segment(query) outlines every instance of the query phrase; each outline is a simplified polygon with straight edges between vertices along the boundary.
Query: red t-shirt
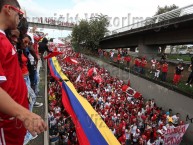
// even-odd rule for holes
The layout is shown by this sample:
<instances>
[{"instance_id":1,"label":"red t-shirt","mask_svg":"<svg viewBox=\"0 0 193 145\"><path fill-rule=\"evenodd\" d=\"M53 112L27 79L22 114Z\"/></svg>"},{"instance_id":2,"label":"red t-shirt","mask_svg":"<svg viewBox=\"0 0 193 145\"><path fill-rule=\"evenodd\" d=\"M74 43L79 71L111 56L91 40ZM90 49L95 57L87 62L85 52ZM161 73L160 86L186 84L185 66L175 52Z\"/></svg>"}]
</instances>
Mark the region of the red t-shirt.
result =
<instances>
[{"instance_id":1,"label":"red t-shirt","mask_svg":"<svg viewBox=\"0 0 193 145\"><path fill-rule=\"evenodd\" d=\"M117 60L121 60L121 55L119 54L118 53Z\"/></svg>"},{"instance_id":2,"label":"red t-shirt","mask_svg":"<svg viewBox=\"0 0 193 145\"><path fill-rule=\"evenodd\" d=\"M142 60L141 64L141 68L142 66L143 68L147 65L147 61L146 60Z\"/></svg>"},{"instance_id":3,"label":"red t-shirt","mask_svg":"<svg viewBox=\"0 0 193 145\"><path fill-rule=\"evenodd\" d=\"M16 50L15 49L11 43L9 41L5 35L1 31L0 34L0 77L0 87L8 93L12 98L14 100L19 104L28 109L29 104L28 102L27 93L27 89L19 64ZM0 112L0 118L5 119L7 119L11 117Z\"/></svg>"},{"instance_id":4,"label":"red t-shirt","mask_svg":"<svg viewBox=\"0 0 193 145\"><path fill-rule=\"evenodd\" d=\"M162 72L168 72L168 64L163 64L162 67Z\"/></svg>"},{"instance_id":5,"label":"red t-shirt","mask_svg":"<svg viewBox=\"0 0 193 145\"><path fill-rule=\"evenodd\" d=\"M27 66L28 60L24 54L22 54L21 58L22 56L22 64L21 68L23 76L24 75L29 74L28 67Z\"/></svg>"}]
</instances>

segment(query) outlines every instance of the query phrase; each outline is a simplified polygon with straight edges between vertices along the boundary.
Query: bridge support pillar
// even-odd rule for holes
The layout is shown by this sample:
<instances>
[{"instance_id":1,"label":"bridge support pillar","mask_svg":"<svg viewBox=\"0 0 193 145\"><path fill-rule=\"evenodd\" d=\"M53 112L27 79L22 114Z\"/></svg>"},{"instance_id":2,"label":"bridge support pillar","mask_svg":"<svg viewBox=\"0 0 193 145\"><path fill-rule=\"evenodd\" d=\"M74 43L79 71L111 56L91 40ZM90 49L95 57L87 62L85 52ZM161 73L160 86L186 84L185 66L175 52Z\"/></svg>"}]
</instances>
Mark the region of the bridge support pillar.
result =
<instances>
[{"instance_id":1,"label":"bridge support pillar","mask_svg":"<svg viewBox=\"0 0 193 145\"><path fill-rule=\"evenodd\" d=\"M143 56L142 57L144 56L149 60L154 57L156 57L156 56L158 53L159 46L154 46L150 45L152 46L140 44L138 47L139 52L139 56Z\"/></svg>"},{"instance_id":2,"label":"bridge support pillar","mask_svg":"<svg viewBox=\"0 0 193 145\"><path fill-rule=\"evenodd\" d=\"M130 51L135 52L136 48L137 47L130 47Z\"/></svg>"},{"instance_id":3,"label":"bridge support pillar","mask_svg":"<svg viewBox=\"0 0 193 145\"><path fill-rule=\"evenodd\" d=\"M166 46L167 45L163 45L159 46L161 47L161 52L159 53L163 54L165 52Z\"/></svg>"}]
</instances>

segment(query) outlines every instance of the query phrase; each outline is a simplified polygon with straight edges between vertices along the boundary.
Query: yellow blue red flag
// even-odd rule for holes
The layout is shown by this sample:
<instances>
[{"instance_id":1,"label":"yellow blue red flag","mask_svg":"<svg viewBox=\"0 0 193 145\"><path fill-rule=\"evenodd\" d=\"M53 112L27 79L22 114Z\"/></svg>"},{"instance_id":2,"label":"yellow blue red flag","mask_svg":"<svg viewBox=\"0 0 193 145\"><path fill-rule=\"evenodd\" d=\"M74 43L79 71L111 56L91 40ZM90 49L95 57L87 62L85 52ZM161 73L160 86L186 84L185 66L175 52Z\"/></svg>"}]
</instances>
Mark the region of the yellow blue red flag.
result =
<instances>
[{"instance_id":1,"label":"yellow blue red flag","mask_svg":"<svg viewBox=\"0 0 193 145\"><path fill-rule=\"evenodd\" d=\"M62 88L62 101L64 106L67 111L71 116L73 123L75 124L77 136L80 144L83 145L120 145L120 144L116 138L97 112L96 112L90 104L85 98L78 94L78 93L73 85L63 73L59 64L56 58L57 57L53 57L48 60L48 62L51 74L55 79L60 80L60 84Z\"/></svg>"}]
</instances>

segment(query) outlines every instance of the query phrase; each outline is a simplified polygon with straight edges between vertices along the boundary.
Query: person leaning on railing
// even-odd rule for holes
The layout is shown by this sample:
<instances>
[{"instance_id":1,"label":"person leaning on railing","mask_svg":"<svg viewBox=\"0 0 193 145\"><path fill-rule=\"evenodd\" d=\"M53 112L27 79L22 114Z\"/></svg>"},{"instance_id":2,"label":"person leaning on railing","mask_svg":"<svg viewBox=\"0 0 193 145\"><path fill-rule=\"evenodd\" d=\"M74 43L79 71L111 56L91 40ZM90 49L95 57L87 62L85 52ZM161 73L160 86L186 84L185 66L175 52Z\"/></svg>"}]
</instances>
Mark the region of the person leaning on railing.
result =
<instances>
[{"instance_id":1,"label":"person leaning on railing","mask_svg":"<svg viewBox=\"0 0 193 145\"><path fill-rule=\"evenodd\" d=\"M44 60L43 56L45 52L45 51L50 52L51 52L48 48L48 39L44 37L42 41L43 42L39 42L39 48L38 48L40 56L42 63L43 69L44 67Z\"/></svg>"}]
</instances>

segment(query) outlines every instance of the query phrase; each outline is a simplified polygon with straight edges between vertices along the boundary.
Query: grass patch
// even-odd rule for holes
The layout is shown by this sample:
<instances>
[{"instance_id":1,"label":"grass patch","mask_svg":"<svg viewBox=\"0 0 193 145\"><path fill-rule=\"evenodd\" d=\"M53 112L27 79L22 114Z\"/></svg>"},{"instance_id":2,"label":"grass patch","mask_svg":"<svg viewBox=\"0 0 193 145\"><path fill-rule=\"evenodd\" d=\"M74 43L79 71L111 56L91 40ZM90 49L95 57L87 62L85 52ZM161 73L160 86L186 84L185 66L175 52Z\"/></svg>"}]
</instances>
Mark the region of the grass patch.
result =
<instances>
[{"instance_id":1,"label":"grass patch","mask_svg":"<svg viewBox=\"0 0 193 145\"><path fill-rule=\"evenodd\" d=\"M193 55L186 54L182 55L184 54L179 55L181 54L170 54L172 55L168 55L167 58L168 59L174 60L181 59L184 61L191 61L191 58Z\"/></svg>"}]
</instances>

